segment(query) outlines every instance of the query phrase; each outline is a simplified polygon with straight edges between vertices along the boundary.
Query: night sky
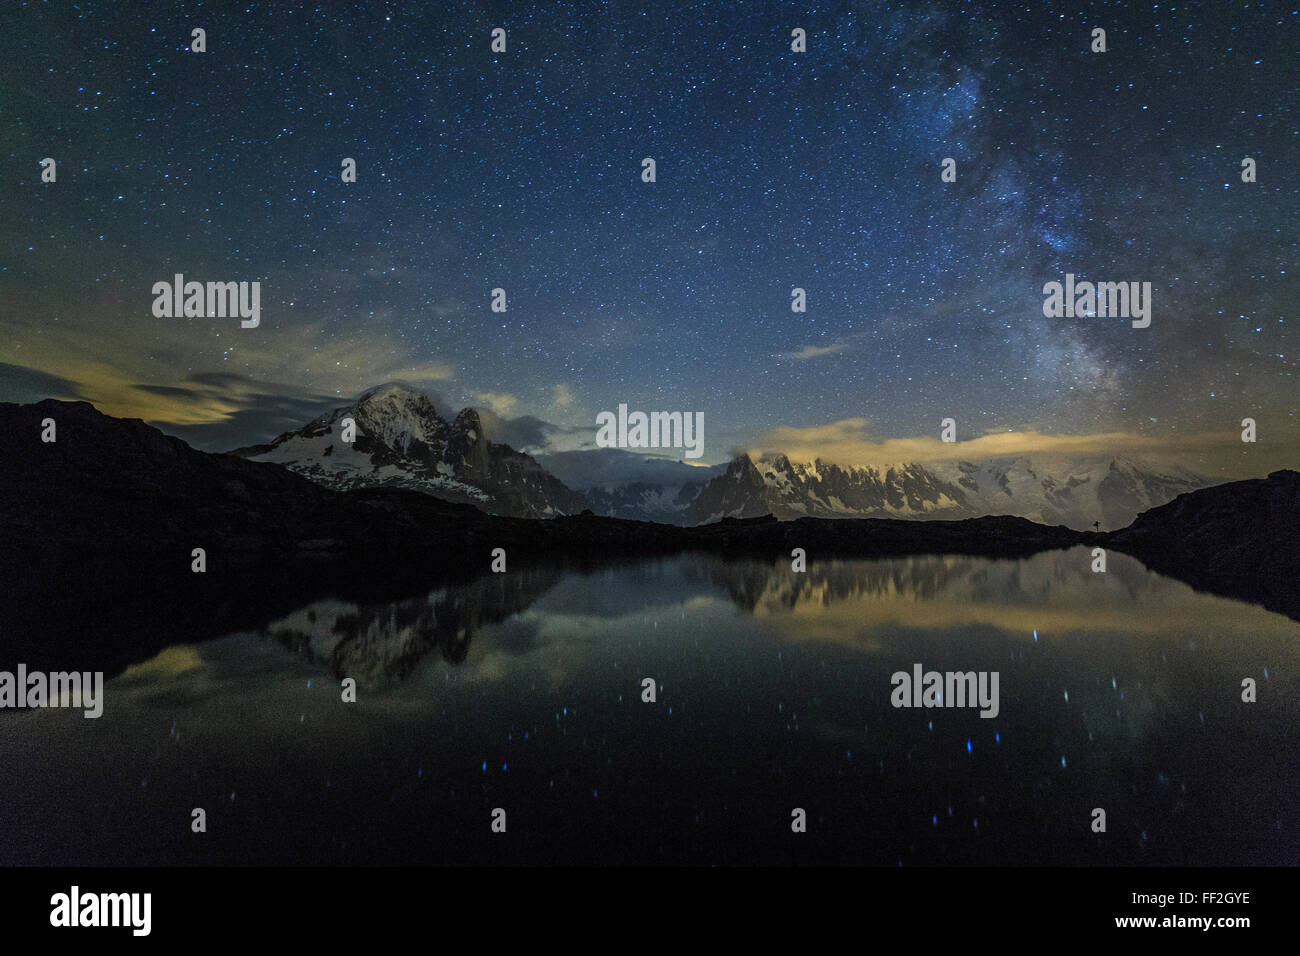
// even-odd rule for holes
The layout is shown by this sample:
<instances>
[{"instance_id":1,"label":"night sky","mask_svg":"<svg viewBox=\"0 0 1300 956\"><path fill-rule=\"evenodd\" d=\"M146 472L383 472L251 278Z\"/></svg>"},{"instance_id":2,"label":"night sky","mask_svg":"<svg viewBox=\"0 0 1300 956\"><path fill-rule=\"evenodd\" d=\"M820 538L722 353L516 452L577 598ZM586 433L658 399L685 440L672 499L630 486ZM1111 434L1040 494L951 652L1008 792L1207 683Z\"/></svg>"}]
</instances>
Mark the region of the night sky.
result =
<instances>
[{"instance_id":1,"label":"night sky","mask_svg":"<svg viewBox=\"0 0 1300 956\"><path fill-rule=\"evenodd\" d=\"M377 384L399 379L428 389L445 417L470 403L533 426L537 451L593 446L596 413L618 407L704 412L706 462L722 461L736 448L805 450L848 463L947 455L1114 451L1168 458L1207 472L1246 476L1300 463L1296 370L1300 13L1289 3L996 4L772 3L208 3L156 4L10 2L0 11L0 158L0 401L85 398L109 414L142 418L209 451L265 440ZM1091 281L1150 281L1155 295L1150 329L1119 318L1044 318L1043 285L1069 274ZM261 326L241 330L238 318L154 318L151 286L180 272L190 281L261 281ZM956 418L961 444L935 450L943 417ZM1240 443L1242 418L1257 419L1259 444ZM794 286L807 289L808 313L790 311ZM207 53L189 52L193 27L206 30ZM1090 52L1092 28L1106 29L1107 53ZM41 183L42 158L57 160L57 183ZM340 181L342 158L356 158L357 183ZM508 312L490 311L492 288L506 289ZM490 51L492 28L507 30L507 52ZM940 182L943 158L957 160L957 182ZM794 27L807 30L807 53L790 51ZM642 158L656 159L657 182L641 182ZM1258 182L1241 182L1244 156L1256 160Z\"/></svg>"}]
</instances>

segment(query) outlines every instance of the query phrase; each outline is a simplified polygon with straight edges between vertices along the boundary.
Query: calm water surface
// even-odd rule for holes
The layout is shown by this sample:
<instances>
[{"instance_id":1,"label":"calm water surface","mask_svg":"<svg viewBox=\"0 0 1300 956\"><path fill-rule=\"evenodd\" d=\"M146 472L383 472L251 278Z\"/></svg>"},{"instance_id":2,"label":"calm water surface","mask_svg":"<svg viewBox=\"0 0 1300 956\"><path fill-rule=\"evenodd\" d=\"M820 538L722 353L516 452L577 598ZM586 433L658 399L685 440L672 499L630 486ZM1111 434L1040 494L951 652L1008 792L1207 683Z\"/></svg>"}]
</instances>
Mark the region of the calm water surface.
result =
<instances>
[{"instance_id":1,"label":"calm water surface","mask_svg":"<svg viewBox=\"0 0 1300 956\"><path fill-rule=\"evenodd\" d=\"M777 565L688 556L595 572L513 571L382 607L321 601L252 633L171 647L106 683L104 717L91 721L72 710L9 712L0 719L0 860L5 864L522 863L1180 864L1300 864L1300 624L1250 605L1201 594L1112 552L1107 574L1091 574L1087 548L1015 561L946 557L812 563L805 575ZM890 675L919 663L928 671L998 671L1000 713L983 720L976 709L895 709ZM357 680L358 703L341 702L343 677ZM1258 681L1258 703L1241 702L1244 677ZM207 811L207 833L191 833L191 810ZM506 810L506 834L490 832L492 810ZM792 809L806 810L807 833L791 832ZM658 702L641 702L645 677L657 680ZM1093 808L1106 811L1107 832L1091 832Z\"/></svg>"}]
</instances>

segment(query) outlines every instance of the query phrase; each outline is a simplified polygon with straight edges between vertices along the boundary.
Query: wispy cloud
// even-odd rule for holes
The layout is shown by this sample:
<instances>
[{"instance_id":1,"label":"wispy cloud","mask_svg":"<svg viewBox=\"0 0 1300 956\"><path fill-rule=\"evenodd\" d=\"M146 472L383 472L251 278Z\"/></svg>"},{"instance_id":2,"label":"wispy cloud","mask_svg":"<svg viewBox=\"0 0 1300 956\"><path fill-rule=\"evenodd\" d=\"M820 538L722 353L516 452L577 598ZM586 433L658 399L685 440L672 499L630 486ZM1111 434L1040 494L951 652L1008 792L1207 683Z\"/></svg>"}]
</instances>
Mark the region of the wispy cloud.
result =
<instances>
[{"instance_id":1,"label":"wispy cloud","mask_svg":"<svg viewBox=\"0 0 1300 956\"><path fill-rule=\"evenodd\" d=\"M846 342L841 341L828 346L806 345L797 352L783 353L778 357L784 359L805 360L834 354L848 350L851 346Z\"/></svg>"},{"instance_id":2,"label":"wispy cloud","mask_svg":"<svg viewBox=\"0 0 1300 956\"><path fill-rule=\"evenodd\" d=\"M480 402L497 415L504 417L508 417L517 405L518 401L517 397L508 393L476 392L475 397L476 401Z\"/></svg>"},{"instance_id":3,"label":"wispy cloud","mask_svg":"<svg viewBox=\"0 0 1300 956\"><path fill-rule=\"evenodd\" d=\"M6 312L4 319L11 340L13 365L0 369L4 393L22 390L24 402L47 396L30 394L33 383L49 384L49 397L81 397L112 416L143 419L164 426L192 426L223 423L269 396L296 401L350 397L378 383L399 379L416 385L453 380L453 367L386 338L340 333L336 326L307 322L247 331L208 319L158 320L120 317L124 307L107 299L86 307L102 307L104 335L88 336L83 325L42 321L40 310Z\"/></svg>"},{"instance_id":4,"label":"wispy cloud","mask_svg":"<svg viewBox=\"0 0 1300 956\"><path fill-rule=\"evenodd\" d=\"M975 461L1029 455L1044 457L1057 456L1125 455L1171 461L1185 460L1191 448L1205 453L1217 449L1226 454L1241 446L1236 434L1230 431L1189 435L1153 436L1131 431L1116 431L1085 434L1052 434L1033 429L991 432L965 441L945 443L936 435L880 439L871 437L867 419L852 418L809 427L780 426L761 432L754 448L749 449L751 455L783 453L795 460L810 461L817 458L838 464L863 466L905 462L932 463L960 460Z\"/></svg>"},{"instance_id":5,"label":"wispy cloud","mask_svg":"<svg viewBox=\"0 0 1300 956\"><path fill-rule=\"evenodd\" d=\"M552 392L552 406L559 411L566 411L572 407L575 401L575 397L568 385L562 383L554 386Z\"/></svg>"}]
</instances>

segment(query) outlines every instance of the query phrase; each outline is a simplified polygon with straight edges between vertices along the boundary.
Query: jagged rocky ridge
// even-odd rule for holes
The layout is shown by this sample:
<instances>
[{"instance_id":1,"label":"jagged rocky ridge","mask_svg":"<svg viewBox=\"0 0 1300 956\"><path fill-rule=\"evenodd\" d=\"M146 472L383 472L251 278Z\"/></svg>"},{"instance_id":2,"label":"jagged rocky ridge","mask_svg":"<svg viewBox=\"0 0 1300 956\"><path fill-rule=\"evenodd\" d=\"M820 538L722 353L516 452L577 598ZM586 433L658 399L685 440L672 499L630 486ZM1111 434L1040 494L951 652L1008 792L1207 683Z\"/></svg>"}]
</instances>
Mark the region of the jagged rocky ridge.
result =
<instances>
[{"instance_id":1,"label":"jagged rocky ridge","mask_svg":"<svg viewBox=\"0 0 1300 956\"><path fill-rule=\"evenodd\" d=\"M817 460L810 463L793 462L784 454L752 460L743 455L733 459L724 475L710 482L690 504L687 523L702 523L728 517L744 518L772 514L783 520L807 516L832 518L891 517L956 519L991 514L1025 517L1043 524L1061 524L1084 530L1096 524L1107 530L1126 526L1142 510L1169 501L1178 494L1210 485L1209 480L1186 471L1170 472L1121 458L1101 457L1040 462L1024 457L975 463L962 461L926 466L917 463L850 468Z\"/></svg>"},{"instance_id":2,"label":"jagged rocky ridge","mask_svg":"<svg viewBox=\"0 0 1300 956\"><path fill-rule=\"evenodd\" d=\"M753 459L743 453L724 466L700 468L611 448L553 454L540 461L487 438L478 412L468 407L447 423L424 393L397 382L367 391L359 399L267 444L237 450L234 454L279 464L331 488L404 487L451 501L471 503L490 513L523 517L550 517L589 510L601 516L689 525L772 514L779 519L881 517L955 519L993 514L1025 517L1043 524L1109 530L1127 525L1141 511L1211 482L1189 472L1164 470L1114 456L1040 461L1023 457L989 461L847 467L818 460L801 464L781 455ZM356 441L350 445L341 440L341 421L349 416L356 422Z\"/></svg>"},{"instance_id":3,"label":"jagged rocky ridge","mask_svg":"<svg viewBox=\"0 0 1300 956\"><path fill-rule=\"evenodd\" d=\"M1018 517L986 517L955 521L730 518L694 528L580 515L545 521L499 516L402 488L329 489L271 463L200 452L140 421L109 418L85 403L49 401L28 405L0 404L0 438L8 453L0 459L0 574L9 586L0 608L0 662L111 670L174 641L177 633L196 640L260 625L324 596L361 600L394 599L423 590L439 580L467 580L487 571L492 548L506 548L512 570L538 566L586 568L690 550L787 562L793 547L805 548L811 560L929 553L1011 558L1078 544L1099 544L1132 554L1153 568L1213 592L1250 600L1300 619L1300 474L1289 471L1185 494L1170 504L1150 510L1124 531L1100 534L1046 526ZM58 441L41 442L41 420L56 420ZM207 573L190 572L194 548L206 551Z\"/></svg>"},{"instance_id":4,"label":"jagged rocky ridge","mask_svg":"<svg viewBox=\"0 0 1300 956\"><path fill-rule=\"evenodd\" d=\"M235 450L232 454L258 461L275 463L337 491L366 487L399 487L425 492L443 500L470 503L490 513L526 517L544 517L579 512L588 506L585 497L572 491L529 456L487 438L478 412L472 408L462 409L450 423L442 419L425 393L394 382L368 391L352 403L317 418L300 429L280 435L270 443ZM342 420L349 417L357 424L354 443L342 441Z\"/></svg>"}]
</instances>

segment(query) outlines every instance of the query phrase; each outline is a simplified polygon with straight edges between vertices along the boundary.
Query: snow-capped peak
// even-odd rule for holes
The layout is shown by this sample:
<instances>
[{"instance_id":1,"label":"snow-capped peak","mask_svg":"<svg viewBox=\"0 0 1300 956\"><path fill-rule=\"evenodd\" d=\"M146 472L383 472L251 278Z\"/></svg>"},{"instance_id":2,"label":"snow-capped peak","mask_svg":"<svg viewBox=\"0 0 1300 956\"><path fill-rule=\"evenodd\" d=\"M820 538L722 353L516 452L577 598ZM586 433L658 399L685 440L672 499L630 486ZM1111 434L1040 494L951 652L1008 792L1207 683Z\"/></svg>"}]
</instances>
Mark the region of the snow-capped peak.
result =
<instances>
[{"instance_id":1,"label":"snow-capped peak","mask_svg":"<svg viewBox=\"0 0 1300 956\"><path fill-rule=\"evenodd\" d=\"M320 417L297 431L286 433L267 446L257 446L240 452L258 460L274 462L328 486L343 490L361 487L394 486L417 490L452 501L471 502L487 510L521 516L543 516L581 511L586 502L526 455L486 439L479 413L471 407L461 411L450 425L439 416L428 394L401 382L391 382L363 393L352 404ZM356 423L354 441L343 441L342 420L351 417Z\"/></svg>"},{"instance_id":2,"label":"snow-capped peak","mask_svg":"<svg viewBox=\"0 0 1300 956\"><path fill-rule=\"evenodd\" d=\"M441 444L447 425L438 415L431 400L425 393L401 383L389 383L364 393L350 408L359 429L376 441L402 452L408 451L415 440L430 446Z\"/></svg>"}]
</instances>

